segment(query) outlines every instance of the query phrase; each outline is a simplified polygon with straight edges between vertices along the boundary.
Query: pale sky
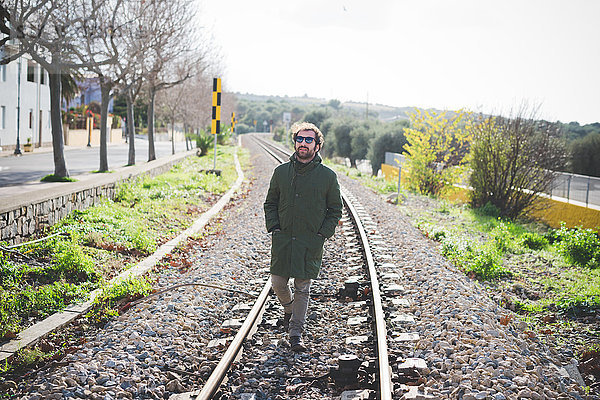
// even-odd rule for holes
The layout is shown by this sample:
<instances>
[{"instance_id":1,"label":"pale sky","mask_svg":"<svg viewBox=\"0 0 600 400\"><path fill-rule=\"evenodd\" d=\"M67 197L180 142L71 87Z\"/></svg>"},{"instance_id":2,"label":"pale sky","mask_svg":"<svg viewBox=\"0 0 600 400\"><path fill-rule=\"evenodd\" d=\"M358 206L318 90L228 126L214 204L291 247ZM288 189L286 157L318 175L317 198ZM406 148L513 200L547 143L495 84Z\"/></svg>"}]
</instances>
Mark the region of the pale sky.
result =
<instances>
[{"instance_id":1,"label":"pale sky","mask_svg":"<svg viewBox=\"0 0 600 400\"><path fill-rule=\"evenodd\" d=\"M464 108L478 112L508 114L524 102L539 106L539 117L553 121L588 123L600 121L600 0L274 0L200 0L200 22L213 36L222 53L225 72L222 78L224 90L262 95L303 96L382 104L399 107L410 106L453 110Z\"/></svg>"}]
</instances>

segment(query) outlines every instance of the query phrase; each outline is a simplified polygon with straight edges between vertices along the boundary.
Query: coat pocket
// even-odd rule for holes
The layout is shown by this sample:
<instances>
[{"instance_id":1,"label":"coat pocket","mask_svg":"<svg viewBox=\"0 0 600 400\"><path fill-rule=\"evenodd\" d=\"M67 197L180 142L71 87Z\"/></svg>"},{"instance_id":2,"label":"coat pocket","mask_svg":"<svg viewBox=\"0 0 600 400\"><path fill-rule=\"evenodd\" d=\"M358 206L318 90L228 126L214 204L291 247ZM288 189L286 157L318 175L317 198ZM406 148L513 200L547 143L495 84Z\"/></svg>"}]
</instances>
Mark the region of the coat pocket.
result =
<instances>
[{"instance_id":1,"label":"coat pocket","mask_svg":"<svg viewBox=\"0 0 600 400\"><path fill-rule=\"evenodd\" d=\"M307 276L312 279L317 278L321 266L323 253L323 247L325 238L321 236L315 234L311 239L311 246L307 250L305 254L305 265Z\"/></svg>"},{"instance_id":2,"label":"coat pocket","mask_svg":"<svg viewBox=\"0 0 600 400\"><path fill-rule=\"evenodd\" d=\"M271 264L270 271L271 273L283 276L290 276L291 243L289 235L282 231L277 231L272 233L271 256Z\"/></svg>"}]
</instances>

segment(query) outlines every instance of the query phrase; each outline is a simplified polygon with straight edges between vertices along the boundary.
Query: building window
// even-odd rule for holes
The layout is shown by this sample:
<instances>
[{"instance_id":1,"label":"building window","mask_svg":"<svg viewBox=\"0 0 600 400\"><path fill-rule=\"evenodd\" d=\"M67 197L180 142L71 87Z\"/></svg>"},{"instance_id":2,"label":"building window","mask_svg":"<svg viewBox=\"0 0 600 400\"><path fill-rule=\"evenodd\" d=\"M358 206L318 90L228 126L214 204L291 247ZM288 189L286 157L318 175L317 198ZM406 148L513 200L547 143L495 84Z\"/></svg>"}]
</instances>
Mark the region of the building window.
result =
<instances>
[{"instance_id":1,"label":"building window","mask_svg":"<svg viewBox=\"0 0 600 400\"><path fill-rule=\"evenodd\" d=\"M0 106L0 129L6 129L6 125L5 127L6 121L6 107L4 106Z\"/></svg>"},{"instance_id":2,"label":"building window","mask_svg":"<svg viewBox=\"0 0 600 400\"><path fill-rule=\"evenodd\" d=\"M4 65L0 65L0 81L5 82L6 80L6 65L2 64Z\"/></svg>"},{"instance_id":3,"label":"building window","mask_svg":"<svg viewBox=\"0 0 600 400\"><path fill-rule=\"evenodd\" d=\"M40 82L42 85L46 84L46 71L42 68L40 68Z\"/></svg>"},{"instance_id":4,"label":"building window","mask_svg":"<svg viewBox=\"0 0 600 400\"><path fill-rule=\"evenodd\" d=\"M30 82L35 82L35 62L30 60L28 60L27 71L27 81Z\"/></svg>"}]
</instances>

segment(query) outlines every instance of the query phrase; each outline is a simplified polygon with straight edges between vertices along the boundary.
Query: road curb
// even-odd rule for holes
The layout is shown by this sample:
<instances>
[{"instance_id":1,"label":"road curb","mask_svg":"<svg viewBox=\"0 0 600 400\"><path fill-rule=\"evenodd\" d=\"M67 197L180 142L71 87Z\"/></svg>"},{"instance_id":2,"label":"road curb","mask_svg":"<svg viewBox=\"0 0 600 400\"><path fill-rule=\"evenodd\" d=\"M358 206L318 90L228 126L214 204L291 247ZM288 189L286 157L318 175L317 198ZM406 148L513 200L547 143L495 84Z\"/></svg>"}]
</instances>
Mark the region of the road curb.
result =
<instances>
[{"instance_id":1,"label":"road curb","mask_svg":"<svg viewBox=\"0 0 600 400\"><path fill-rule=\"evenodd\" d=\"M110 281L108 285L113 285L131 277L135 277L143 275L156 265L164 256L170 253L182 242L192 235L198 232L215 216L221 211L241 185L244 179L244 175L236 153L233 154L238 177L231 188L207 211L200 216L192 225L173 239L159 247L154 253L131 268L122 272ZM55 330L59 329L90 310L94 300L100 293L101 289L97 289L90 293L89 298L86 302L68 306L63 311L54 314L19 333L17 338L3 344L0 348L0 363L12 357L19 350L34 345L45 336Z\"/></svg>"}]
</instances>

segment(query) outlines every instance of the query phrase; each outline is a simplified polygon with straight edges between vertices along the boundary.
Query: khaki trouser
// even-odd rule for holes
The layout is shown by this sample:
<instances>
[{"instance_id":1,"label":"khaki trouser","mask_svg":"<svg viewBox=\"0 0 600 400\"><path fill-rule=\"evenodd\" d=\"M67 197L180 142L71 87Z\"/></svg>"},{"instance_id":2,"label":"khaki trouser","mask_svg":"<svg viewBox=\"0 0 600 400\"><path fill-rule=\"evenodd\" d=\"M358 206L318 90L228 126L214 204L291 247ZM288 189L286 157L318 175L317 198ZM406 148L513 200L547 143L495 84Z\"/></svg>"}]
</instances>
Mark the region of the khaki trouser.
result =
<instances>
[{"instance_id":1,"label":"khaki trouser","mask_svg":"<svg viewBox=\"0 0 600 400\"><path fill-rule=\"evenodd\" d=\"M292 299L291 289L288 284L290 277L286 277L275 275L271 275L272 287L280 302L284 309L285 313L291 313L291 317L289 325L289 336L301 336L305 323L310 294L311 279L306 279L294 278L294 295Z\"/></svg>"}]
</instances>

